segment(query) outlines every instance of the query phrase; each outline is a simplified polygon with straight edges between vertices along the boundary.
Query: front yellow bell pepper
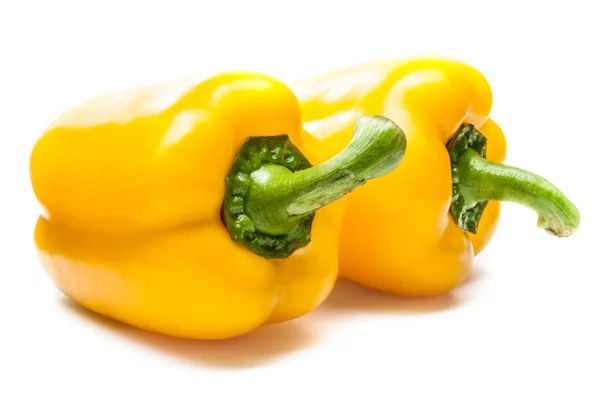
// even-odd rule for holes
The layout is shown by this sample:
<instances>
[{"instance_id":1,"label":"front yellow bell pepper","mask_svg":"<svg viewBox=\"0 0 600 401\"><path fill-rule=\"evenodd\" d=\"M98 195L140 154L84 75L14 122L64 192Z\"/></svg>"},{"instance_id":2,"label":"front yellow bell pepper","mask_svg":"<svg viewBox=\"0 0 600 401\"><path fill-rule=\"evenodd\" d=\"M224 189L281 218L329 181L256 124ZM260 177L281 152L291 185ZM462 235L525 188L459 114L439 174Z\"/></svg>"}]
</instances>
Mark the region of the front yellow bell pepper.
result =
<instances>
[{"instance_id":1,"label":"front yellow bell pepper","mask_svg":"<svg viewBox=\"0 0 600 401\"><path fill-rule=\"evenodd\" d=\"M499 215L499 201L506 200L518 202L536 210L540 214L539 225L552 234L566 236L574 232L579 223L579 212L550 182L528 172L500 164L504 160L506 144L504 135L498 125L488 117L492 104L491 90L484 76L471 66L455 60L432 58L414 58L370 63L315 77L293 87L301 103L305 129L319 139L332 151L341 150L350 139L352 125L364 115L379 114L390 118L405 131L408 143L407 153L401 166L390 174L351 194L346 218L342 230L340 250L340 276L380 290L406 295L428 295L444 293L455 287L466 278L472 266L474 256L485 247L493 235Z\"/></svg>"},{"instance_id":2,"label":"front yellow bell pepper","mask_svg":"<svg viewBox=\"0 0 600 401\"><path fill-rule=\"evenodd\" d=\"M30 173L33 189L44 210L36 225L35 238L43 264L59 289L75 301L96 312L148 330L179 337L215 339L239 335L264 324L296 318L318 306L330 292L337 275L337 248L344 201L331 203L369 179L393 170L404 154L405 139L401 130L388 119L373 116L357 122L352 143L332 159L319 142L302 130L300 107L291 89L271 78L251 73L228 73L206 79L192 78L105 95L79 105L56 120L35 144L30 161Z\"/></svg>"}]
</instances>

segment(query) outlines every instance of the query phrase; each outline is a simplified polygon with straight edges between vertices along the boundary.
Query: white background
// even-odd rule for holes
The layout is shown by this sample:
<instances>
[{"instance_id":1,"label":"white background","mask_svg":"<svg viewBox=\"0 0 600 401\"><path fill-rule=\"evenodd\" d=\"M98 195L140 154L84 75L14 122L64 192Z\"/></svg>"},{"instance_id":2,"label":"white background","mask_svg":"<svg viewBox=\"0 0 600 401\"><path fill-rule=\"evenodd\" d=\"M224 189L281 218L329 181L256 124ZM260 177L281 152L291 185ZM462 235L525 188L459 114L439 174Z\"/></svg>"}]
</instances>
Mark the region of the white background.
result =
<instances>
[{"instance_id":1,"label":"white background","mask_svg":"<svg viewBox=\"0 0 600 401\"><path fill-rule=\"evenodd\" d=\"M600 291L598 174L600 93L599 24L593 1L443 1L275 1L131 1L1 0L0 15L0 400L179 400L262 399L547 400L600 400ZM169 339L114 323L74 307L54 288L37 263L31 236L38 208L29 186L28 156L35 139L58 114L88 97L116 89L194 74L229 69L259 70L289 82L365 60L436 53L458 58L477 66L489 80L495 94L493 115L508 136L507 162L535 171L554 181L581 209L581 229L570 239L554 239L535 227L536 215L518 206L505 205L497 236L477 261L469 282L447 296L423 300L400 299L342 283L320 309L297 321L261 329L240 339L218 342L200 342Z\"/></svg>"}]
</instances>

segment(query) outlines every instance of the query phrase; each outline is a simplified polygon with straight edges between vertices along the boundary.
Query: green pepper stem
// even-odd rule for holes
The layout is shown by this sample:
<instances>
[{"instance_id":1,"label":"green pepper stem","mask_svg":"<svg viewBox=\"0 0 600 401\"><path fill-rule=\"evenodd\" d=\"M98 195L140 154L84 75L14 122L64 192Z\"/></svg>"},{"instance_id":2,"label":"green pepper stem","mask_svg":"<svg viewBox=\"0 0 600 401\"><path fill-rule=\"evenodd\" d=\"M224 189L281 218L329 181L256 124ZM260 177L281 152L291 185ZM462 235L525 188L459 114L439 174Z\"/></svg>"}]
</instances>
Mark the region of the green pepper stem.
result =
<instances>
[{"instance_id":1,"label":"green pepper stem","mask_svg":"<svg viewBox=\"0 0 600 401\"><path fill-rule=\"evenodd\" d=\"M367 116L362 118L355 124L352 139L345 149L331 159L319 165L292 173L285 167L275 164L266 164L251 174L250 189L246 197L245 208L256 229L266 234L281 235L293 229L302 218L347 194L370 179L389 173L398 166L402 159L406 148L406 138L401 129L389 119L379 116Z\"/></svg>"},{"instance_id":2,"label":"green pepper stem","mask_svg":"<svg viewBox=\"0 0 600 401\"><path fill-rule=\"evenodd\" d=\"M481 201L492 200L514 202L528 207L538 213L538 226L551 234L560 237L567 237L576 231L580 221L580 215L574 204L566 198L564 194L551 183L545 179L530 172L514 167L490 161L482 157L474 149L466 149L459 158L456 174L461 186L461 192L466 204L474 204Z\"/></svg>"}]
</instances>

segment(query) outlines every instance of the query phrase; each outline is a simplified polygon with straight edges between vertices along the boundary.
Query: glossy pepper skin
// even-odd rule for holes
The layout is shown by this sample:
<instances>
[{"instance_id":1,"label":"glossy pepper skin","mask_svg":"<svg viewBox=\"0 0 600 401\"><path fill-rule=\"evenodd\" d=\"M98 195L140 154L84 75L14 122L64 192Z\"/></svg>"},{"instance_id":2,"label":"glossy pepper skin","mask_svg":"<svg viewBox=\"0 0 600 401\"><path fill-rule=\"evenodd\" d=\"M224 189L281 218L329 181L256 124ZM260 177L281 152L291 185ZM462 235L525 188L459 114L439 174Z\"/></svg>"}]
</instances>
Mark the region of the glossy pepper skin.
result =
<instances>
[{"instance_id":1,"label":"glossy pepper skin","mask_svg":"<svg viewBox=\"0 0 600 401\"><path fill-rule=\"evenodd\" d=\"M35 239L45 266L61 291L83 305L100 313L148 330L181 337L198 338L225 338L249 331L267 322L276 322L298 317L320 304L330 291L337 275L336 245L343 203L331 205L318 212L313 225L313 240L303 251L283 260L265 260L232 242L220 216L226 176L237 151L247 137L286 133L312 162L319 163L329 156L301 128L300 108L292 92L284 85L267 77L250 74L225 74L207 79L195 78L105 95L78 106L61 117L45 132L32 151L30 167L33 189L45 211L36 228Z\"/></svg>"},{"instance_id":2,"label":"glossy pepper skin","mask_svg":"<svg viewBox=\"0 0 600 401\"><path fill-rule=\"evenodd\" d=\"M332 202L366 180L395 168L404 152L404 134L389 120L375 117L359 126L356 143L367 145L349 156L333 158L319 142L303 131L299 103L290 89L277 80L254 73L227 73L204 79L196 77L104 95L77 106L52 123L33 148L30 161L30 177L35 194L44 209L35 229L35 240L44 266L62 293L95 312L147 330L184 338L218 339L239 335L265 324L297 318L319 305L327 297L336 279L338 239L345 201ZM282 215L291 228L298 218L309 219L310 237L299 249L289 247L291 254L268 258L233 240L234 230L223 222L249 181L237 182L236 174L226 179L234 161L247 169L258 157L248 150L251 161L237 158L238 149L251 145L262 151L262 157L277 163L263 165L276 178L254 203L253 212L266 229L286 233L280 226ZM304 206L303 215L273 214L272 198L285 208L287 199L279 199L278 182L285 182L286 195L292 194L300 176L303 187L315 196L326 191L327 201L308 207L292 195L292 204ZM340 159L344 167L374 168L378 172L361 176L362 181L349 183L344 192L325 190L327 173L338 171ZM320 164L297 175L276 164L287 163ZM379 132L384 141L371 141ZM373 143L381 145L379 149L367 148ZM225 211L224 196L229 203Z\"/></svg>"},{"instance_id":3,"label":"glossy pepper skin","mask_svg":"<svg viewBox=\"0 0 600 401\"><path fill-rule=\"evenodd\" d=\"M447 144L463 125L472 125L487 138L487 159L499 163L505 159L506 140L499 126L488 116L492 105L492 93L484 76L474 68L457 60L433 58L416 59L375 62L312 78L293 87L301 103L305 128L334 152L349 140L350 130L355 121L363 115L378 114L388 117L402 127L407 137L408 149L401 166L390 174L351 194L340 242L340 276L379 290L405 295L431 295L444 293L454 288L466 278L473 265L473 259L489 242L495 230L501 206L495 201L488 201L476 234L464 232L455 222L449 212L453 195L453 177ZM570 210L576 225L579 217L574 205Z\"/></svg>"}]
</instances>

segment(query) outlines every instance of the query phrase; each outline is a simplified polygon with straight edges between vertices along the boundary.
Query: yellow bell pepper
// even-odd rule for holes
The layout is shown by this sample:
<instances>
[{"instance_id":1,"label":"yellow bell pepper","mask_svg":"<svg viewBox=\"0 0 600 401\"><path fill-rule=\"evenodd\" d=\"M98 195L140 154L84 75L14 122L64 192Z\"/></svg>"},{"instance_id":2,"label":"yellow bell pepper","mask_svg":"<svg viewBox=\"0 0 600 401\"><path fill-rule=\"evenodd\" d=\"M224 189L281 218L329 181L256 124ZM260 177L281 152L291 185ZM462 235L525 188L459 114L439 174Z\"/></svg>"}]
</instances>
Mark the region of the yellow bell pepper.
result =
<instances>
[{"instance_id":1,"label":"yellow bell pepper","mask_svg":"<svg viewBox=\"0 0 600 401\"><path fill-rule=\"evenodd\" d=\"M332 202L370 179L394 170L404 154L405 136L393 122L375 115L358 121L351 144L332 159L319 142L302 130L300 107L291 89L271 78L251 73L228 73L206 79L192 78L105 95L83 103L61 116L47 129L33 148L29 166L33 189L44 210L35 228L35 240L44 266L61 292L89 309L140 328L178 337L215 339L239 335L264 324L296 318L318 306L330 292L337 275L337 244L345 202Z\"/></svg>"},{"instance_id":2,"label":"yellow bell pepper","mask_svg":"<svg viewBox=\"0 0 600 401\"><path fill-rule=\"evenodd\" d=\"M301 102L305 129L321 141L332 151L341 150L350 139L352 125L364 115L379 114L390 118L405 131L408 143L407 152L401 166L390 174L351 194L340 240L340 276L379 290L406 295L428 295L444 293L454 288L466 278L472 266L474 256L485 247L493 235L499 215L499 201L506 200L523 204L539 212L538 225L556 236L567 236L575 231L579 223L579 214L575 206L549 182L528 172L501 164L505 156L505 137L497 124L488 117L492 104L491 90L484 76L471 66L452 59L417 58L374 62L315 77L292 87Z\"/></svg>"}]
</instances>

